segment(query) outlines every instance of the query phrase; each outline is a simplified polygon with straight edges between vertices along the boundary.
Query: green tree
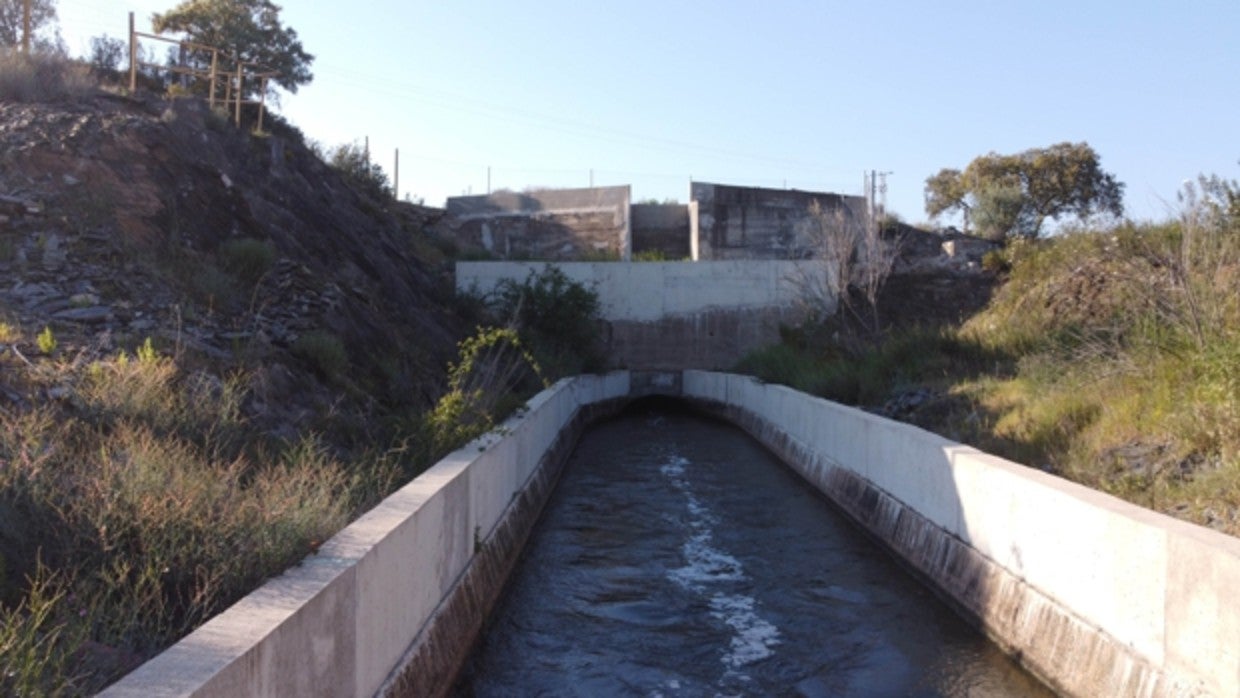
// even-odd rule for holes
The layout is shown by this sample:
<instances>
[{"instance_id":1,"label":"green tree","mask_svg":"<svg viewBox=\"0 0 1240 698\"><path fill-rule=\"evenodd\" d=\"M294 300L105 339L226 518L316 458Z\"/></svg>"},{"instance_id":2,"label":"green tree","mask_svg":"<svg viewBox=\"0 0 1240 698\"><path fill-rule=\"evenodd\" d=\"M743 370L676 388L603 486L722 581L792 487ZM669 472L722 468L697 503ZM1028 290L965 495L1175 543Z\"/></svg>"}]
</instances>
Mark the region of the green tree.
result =
<instances>
[{"instance_id":1,"label":"green tree","mask_svg":"<svg viewBox=\"0 0 1240 698\"><path fill-rule=\"evenodd\" d=\"M1046 148L1034 148L1011 156L992 153L975 158L963 171L947 168L927 178L925 192L926 212L932 217L958 211L964 214L967 223L971 213L986 218L985 234L1000 238L1010 234L1036 238L1047 219L1057 220L1067 214L1083 219L1095 214L1122 215L1123 184L1117 181L1114 175L1101 169L1098 154L1086 143L1063 142Z\"/></svg>"},{"instance_id":2,"label":"green tree","mask_svg":"<svg viewBox=\"0 0 1240 698\"><path fill-rule=\"evenodd\" d=\"M34 47L46 49L50 48L54 49L62 45L56 28L57 16L54 0L31 0L31 28ZM24 0L0 0L0 46L21 46L24 28Z\"/></svg>"},{"instance_id":3,"label":"green tree","mask_svg":"<svg viewBox=\"0 0 1240 698\"><path fill-rule=\"evenodd\" d=\"M152 15L152 23L156 32L182 33L187 40L221 49L242 62L279 73L274 82L291 93L296 93L298 87L309 83L314 78L309 69L315 57L305 51L294 30L282 25L279 18L281 8L268 0L185 0L170 11ZM189 57L201 68L209 68L210 57L195 53ZM246 93L253 96L259 87L256 83L247 86Z\"/></svg>"}]
</instances>

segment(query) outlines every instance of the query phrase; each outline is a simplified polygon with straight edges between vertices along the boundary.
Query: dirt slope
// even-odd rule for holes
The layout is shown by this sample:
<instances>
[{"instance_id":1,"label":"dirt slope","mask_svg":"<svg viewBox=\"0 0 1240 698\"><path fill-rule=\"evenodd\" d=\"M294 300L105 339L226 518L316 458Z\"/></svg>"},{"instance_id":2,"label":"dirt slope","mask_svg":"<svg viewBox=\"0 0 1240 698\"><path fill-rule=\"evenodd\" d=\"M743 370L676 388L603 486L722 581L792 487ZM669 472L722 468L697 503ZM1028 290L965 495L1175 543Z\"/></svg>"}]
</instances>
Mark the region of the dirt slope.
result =
<instances>
[{"instance_id":1,"label":"dirt slope","mask_svg":"<svg viewBox=\"0 0 1240 698\"><path fill-rule=\"evenodd\" d=\"M0 349L10 348L0 379L0 406L40 399L23 392L13 358L39 355L34 336L50 326L61 357L131 349L150 336L159 347L221 373L242 365L253 373L252 420L265 421L274 433L293 433L314 425L315 413L347 404L363 417L377 405L417 408L429 404L440 391L445 364L452 357L462 324L450 313L451 291L417 209L360 196L305 146L297 131L281 125L263 137L239 130L197 100L128 99L101 93L67 104L0 103L0 321L11 329L0 341Z\"/></svg>"}]
</instances>

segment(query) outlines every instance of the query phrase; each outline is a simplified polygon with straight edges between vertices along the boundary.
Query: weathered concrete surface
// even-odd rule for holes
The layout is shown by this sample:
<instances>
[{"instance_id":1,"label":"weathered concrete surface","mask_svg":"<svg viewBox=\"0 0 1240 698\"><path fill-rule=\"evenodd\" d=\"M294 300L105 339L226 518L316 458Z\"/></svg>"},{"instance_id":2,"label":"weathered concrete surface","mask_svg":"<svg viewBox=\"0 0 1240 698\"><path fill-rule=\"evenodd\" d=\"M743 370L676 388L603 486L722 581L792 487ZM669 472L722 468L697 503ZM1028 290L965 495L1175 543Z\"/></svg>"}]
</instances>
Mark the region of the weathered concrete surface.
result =
<instances>
[{"instance_id":1,"label":"weathered concrete surface","mask_svg":"<svg viewBox=\"0 0 1240 698\"><path fill-rule=\"evenodd\" d=\"M630 386L627 372L562 381L529 401L527 412L505 423L502 434L490 434L453 453L332 538L302 564L271 581L105 691L103 696L372 696L379 692L397 695L430 695L445 693L499 590L555 477L558 462L589 415L582 410L627 397Z\"/></svg>"},{"instance_id":2,"label":"weathered concrete surface","mask_svg":"<svg viewBox=\"0 0 1240 698\"><path fill-rule=\"evenodd\" d=\"M614 263L559 263L555 265L570 278L598 291L602 318L607 322L606 349L613 366L636 369L729 368L747 352L778 341L780 324L794 324L803 318L807 288L825 289L828 266L812 261L765 261ZM512 262L461 262L456 265L457 292L488 293L504 278L522 282L531 271L541 271L545 264Z\"/></svg>"},{"instance_id":3,"label":"weathered concrete surface","mask_svg":"<svg viewBox=\"0 0 1240 698\"><path fill-rule=\"evenodd\" d=\"M690 243L691 226L690 221L690 206L683 204L633 204L631 208L632 250L635 256L645 253L661 253L665 259L674 261L689 258L691 254Z\"/></svg>"},{"instance_id":4,"label":"weathered concrete surface","mask_svg":"<svg viewBox=\"0 0 1240 698\"><path fill-rule=\"evenodd\" d=\"M745 377L686 370L683 380L684 394L743 427L777 453L980 626L1031 671L1065 694L1085 696L1240 696L1240 540L1166 517L1083 487L955 443L916 428Z\"/></svg>"},{"instance_id":5,"label":"weathered concrete surface","mask_svg":"<svg viewBox=\"0 0 1240 698\"><path fill-rule=\"evenodd\" d=\"M451 197L447 201L448 225L457 239L483 248L505 259L570 260L604 256L628 260L632 247L630 217L630 186L545 190L522 193L504 191L482 196Z\"/></svg>"},{"instance_id":6,"label":"weathered concrete surface","mask_svg":"<svg viewBox=\"0 0 1240 698\"><path fill-rule=\"evenodd\" d=\"M693 259L712 260L743 259L805 259L820 253L820 246L814 242L812 206L817 203L823 216L833 221L837 216L842 224L858 225L866 216L866 203L863 197L826 193L747 187L697 182L691 184L691 200L697 204L696 246L698 254Z\"/></svg>"}]
</instances>

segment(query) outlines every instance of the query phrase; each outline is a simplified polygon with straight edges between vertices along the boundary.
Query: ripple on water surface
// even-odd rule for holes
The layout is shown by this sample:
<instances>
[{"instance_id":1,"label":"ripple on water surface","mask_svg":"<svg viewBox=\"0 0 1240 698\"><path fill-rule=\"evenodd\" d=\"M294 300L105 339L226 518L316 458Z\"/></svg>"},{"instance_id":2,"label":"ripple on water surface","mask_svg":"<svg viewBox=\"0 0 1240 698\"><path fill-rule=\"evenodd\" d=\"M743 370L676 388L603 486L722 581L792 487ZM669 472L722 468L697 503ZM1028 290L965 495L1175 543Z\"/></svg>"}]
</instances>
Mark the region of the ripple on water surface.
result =
<instances>
[{"instance_id":1,"label":"ripple on water surface","mask_svg":"<svg viewBox=\"0 0 1240 698\"><path fill-rule=\"evenodd\" d=\"M781 695L828 696L1039 696L1050 695L922 588L751 438L731 426L679 413L636 411L594 427L583 437L457 689L458 695L651 696Z\"/></svg>"}]
</instances>

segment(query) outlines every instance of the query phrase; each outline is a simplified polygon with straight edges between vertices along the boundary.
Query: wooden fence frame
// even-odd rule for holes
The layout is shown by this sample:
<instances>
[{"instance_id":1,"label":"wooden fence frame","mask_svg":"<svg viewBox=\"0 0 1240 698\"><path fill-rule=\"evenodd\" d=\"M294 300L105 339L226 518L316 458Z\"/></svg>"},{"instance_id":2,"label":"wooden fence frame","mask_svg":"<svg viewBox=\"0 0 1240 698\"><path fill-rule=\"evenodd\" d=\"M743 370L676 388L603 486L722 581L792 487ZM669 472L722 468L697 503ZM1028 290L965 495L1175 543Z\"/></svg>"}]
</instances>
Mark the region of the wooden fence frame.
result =
<instances>
[{"instance_id":1,"label":"wooden fence frame","mask_svg":"<svg viewBox=\"0 0 1240 698\"><path fill-rule=\"evenodd\" d=\"M264 67L252 62L247 63L220 48L183 40L135 31L134 12L129 12L129 89L131 94L136 91L137 71L140 66L162 69L172 73L209 81L209 104L213 109L218 105L227 110L231 105L236 126L241 127L241 108L244 103L258 106L257 130L262 130L268 81L281 73L274 71L245 71L246 67L257 68ZM181 48L210 52L212 57L210 70L203 70L181 65L166 65L142 61L138 59L139 37L176 45ZM260 80L259 100L246 100L242 98L244 85L247 78ZM219 66L221 56L236 63L236 71L220 71ZM220 78L224 78L224 97L217 99L217 88L220 82Z\"/></svg>"}]
</instances>

